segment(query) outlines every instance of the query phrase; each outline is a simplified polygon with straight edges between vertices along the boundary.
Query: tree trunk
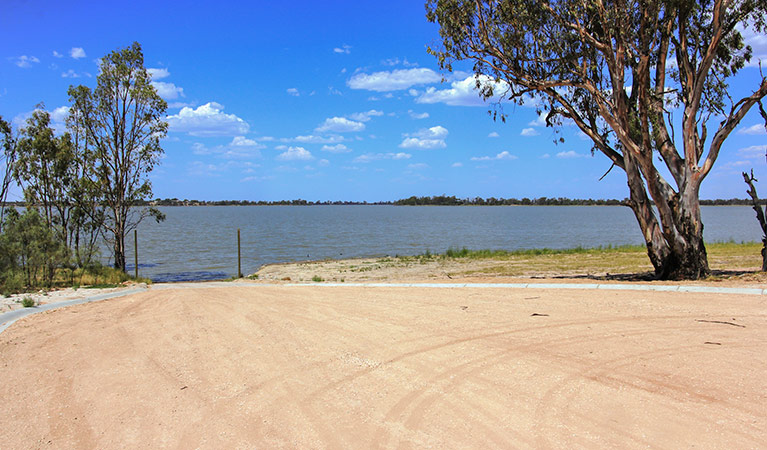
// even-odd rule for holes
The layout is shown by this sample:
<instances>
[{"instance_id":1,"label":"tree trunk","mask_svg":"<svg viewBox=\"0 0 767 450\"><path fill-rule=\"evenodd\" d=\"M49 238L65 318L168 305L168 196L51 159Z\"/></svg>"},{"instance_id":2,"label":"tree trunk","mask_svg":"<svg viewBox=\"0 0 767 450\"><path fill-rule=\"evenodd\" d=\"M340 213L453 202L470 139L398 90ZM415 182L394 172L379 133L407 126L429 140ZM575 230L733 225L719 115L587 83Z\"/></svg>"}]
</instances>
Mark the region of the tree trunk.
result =
<instances>
[{"instance_id":1,"label":"tree trunk","mask_svg":"<svg viewBox=\"0 0 767 450\"><path fill-rule=\"evenodd\" d=\"M639 168L629 156L624 159L630 195L629 205L636 216L646 244L648 256L653 265L656 278L674 280L703 278L710 274L705 246L703 239L703 226L700 215L700 208L697 190L689 187L678 199L668 199L673 224L661 224L649 198Z\"/></svg>"},{"instance_id":2,"label":"tree trunk","mask_svg":"<svg viewBox=\"0 0 767 450\"><path fill-rule=\"evenodd\" d=\"M118 219L115 221L114 240L114 267L126 273L125 237L125 229L121 219L118 215Z\"/></svg>"}]
</instances>

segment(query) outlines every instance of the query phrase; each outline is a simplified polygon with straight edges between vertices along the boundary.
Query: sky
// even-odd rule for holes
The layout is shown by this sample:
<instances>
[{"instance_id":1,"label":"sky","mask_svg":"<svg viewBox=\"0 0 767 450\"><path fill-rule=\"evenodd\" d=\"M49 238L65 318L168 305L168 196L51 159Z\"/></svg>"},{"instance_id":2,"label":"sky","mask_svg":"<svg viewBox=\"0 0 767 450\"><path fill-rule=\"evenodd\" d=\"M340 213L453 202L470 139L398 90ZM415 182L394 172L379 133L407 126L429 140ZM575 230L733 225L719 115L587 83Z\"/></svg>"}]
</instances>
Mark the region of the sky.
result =
<instances>
[{"instance_id":1,"label":"sky","mask_svg":"<svg viewBox=\"0 0 767 450\"><path fill-rule=\"evenodd\" d=\"M365 1L222 2L168 1L81 1L77 2L4 0L0 26L0 113L17 131L41 101L50 112L58 130L63 131L69 85L95 86L99 58L136 41L142 45L145 61L159 94L168 102L169 133L162 143L166 155L151 175L154 197L207 200L310 200L385 201L408 197L445 194L460 197L515 197L626 198L628 190L623 172L617 168L600 180L611 164L602 154L591 155L591 146L574 126L563 126L560 135L546 127L533 106L504 105L505 124L490 117L492 106L479 99L469 64L458 64L454 73L442 72L426 47L438 45L438 27L426 20L423 2L417 0ZM767 134L755 108L725 143L716 166L701 187L701 198L747 198L741 172L753 168L758 179L767 180ZM755 60L731 82L733 95L746 95L758 87L759 71ZM747 40L767 64L767 37L747 34ZM9 200L22 199L15 187ZM565 142L554 144L561 135Z\"/></svg>"}]
</instances>

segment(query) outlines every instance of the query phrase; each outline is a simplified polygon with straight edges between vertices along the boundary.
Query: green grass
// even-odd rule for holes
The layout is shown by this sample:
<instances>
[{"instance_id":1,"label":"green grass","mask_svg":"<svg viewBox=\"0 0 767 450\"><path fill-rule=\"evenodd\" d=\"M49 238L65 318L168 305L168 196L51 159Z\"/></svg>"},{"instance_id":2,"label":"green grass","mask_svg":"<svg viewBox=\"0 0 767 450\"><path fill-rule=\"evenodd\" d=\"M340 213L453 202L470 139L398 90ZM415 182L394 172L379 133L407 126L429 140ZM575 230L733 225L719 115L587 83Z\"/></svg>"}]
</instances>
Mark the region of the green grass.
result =
<instances>
[{"instance_id":1,"label":"green grass","mask_svg":"<svg viewBox=\"0 0 767 450\"><path fill-rule=\"evenodd\" d=\"M108 283L97 283L99 284L94 284L82 287L85 289L99 289L114 288L122 286L120 285L122 284Z\"/></svg>"},{"instance_id":2,"label":"green grass","mask_svg":"<svg viewBox=\"0 0 767 450\"><path fill-rule=\"evenodd\" d=\"M315 274L312 278L312 281L315 282L323 282L324 280L320 276L316 275Z\"/></svg>"}]
</instances>

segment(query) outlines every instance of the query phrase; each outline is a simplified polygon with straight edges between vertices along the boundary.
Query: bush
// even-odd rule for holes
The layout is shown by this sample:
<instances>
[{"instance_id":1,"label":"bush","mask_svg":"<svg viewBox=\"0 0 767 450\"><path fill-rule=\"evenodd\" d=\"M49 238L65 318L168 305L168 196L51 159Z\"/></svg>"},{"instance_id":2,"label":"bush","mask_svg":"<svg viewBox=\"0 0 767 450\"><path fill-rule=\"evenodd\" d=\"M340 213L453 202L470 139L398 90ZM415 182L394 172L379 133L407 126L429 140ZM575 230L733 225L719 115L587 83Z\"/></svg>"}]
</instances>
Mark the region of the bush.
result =
<instances>
[{"instance_id":1,"label":"bush","mask_svg":"<svg viewBox=\"0 0 767 450\"><path fill-rule=\"evenodd\" d=\"M320 282L325 281L320 276L316 275L315 274L312 278L312 281L315 282Z\"/></svg>"},{"instance_id":2,"label":"bush","mask_svg":"<svg viewBox=\"0 0 767 450\"><path fill-rule=\"evenodd\" d=\"M22 302L21 303L23 307L27 308L36 306L36 302L30 297L29 296L25 296L22 300Z\"/></svg>"}]
</instances>

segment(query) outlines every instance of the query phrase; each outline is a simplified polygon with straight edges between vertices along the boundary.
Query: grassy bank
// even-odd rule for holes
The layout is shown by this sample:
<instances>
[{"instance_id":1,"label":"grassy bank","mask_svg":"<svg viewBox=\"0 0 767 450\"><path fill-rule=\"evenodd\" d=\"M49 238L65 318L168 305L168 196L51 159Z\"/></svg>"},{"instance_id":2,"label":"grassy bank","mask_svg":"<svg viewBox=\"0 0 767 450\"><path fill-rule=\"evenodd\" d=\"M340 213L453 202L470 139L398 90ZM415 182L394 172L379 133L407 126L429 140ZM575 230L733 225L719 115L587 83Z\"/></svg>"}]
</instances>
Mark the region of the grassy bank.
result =
<instances>
[{"instance_id":1,"label":"grassy bank","mask_svg":"<svg viewBox=\"0 0 767 450\"><path fill-rule=\"evenodd\" d=\"M598 278L620 280L634 280L651 278L653 271L644 246L609 246L596 248L584 248L580 247L568 249L492 250L449 249L443 253L426 252L420 255L323 261L270 265L261 268L257 273L258 279L266 282L277 281L310 282L420 281L431 279L453 279L485 277L564 278ZM759 272L761 265L761 243L743 243L728 242L707 244L709 262L713 275L709 281L729 279L761 283L767 281L767 275Z\"/></svg>"}]
</instances>

